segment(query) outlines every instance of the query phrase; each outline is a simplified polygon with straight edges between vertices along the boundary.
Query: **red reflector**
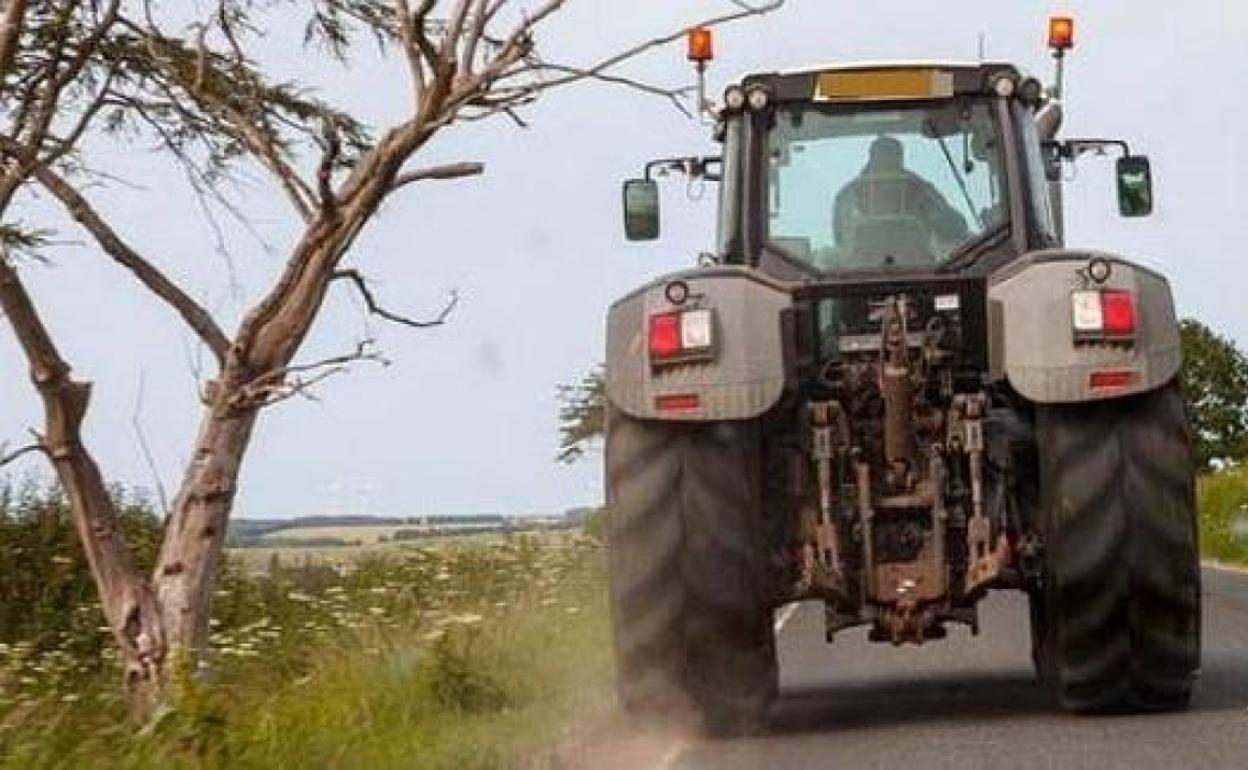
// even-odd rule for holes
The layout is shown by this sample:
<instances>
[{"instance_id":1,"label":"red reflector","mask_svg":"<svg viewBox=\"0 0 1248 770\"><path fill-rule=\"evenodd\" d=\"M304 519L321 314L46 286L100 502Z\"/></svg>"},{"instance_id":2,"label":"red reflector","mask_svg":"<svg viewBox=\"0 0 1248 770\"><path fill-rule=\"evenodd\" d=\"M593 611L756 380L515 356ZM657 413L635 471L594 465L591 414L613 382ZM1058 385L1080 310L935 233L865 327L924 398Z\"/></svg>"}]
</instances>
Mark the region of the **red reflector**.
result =
<instances>
[{"instance_id":1,"label":"red reflector","mask_svg":"<svg viewBox=\"0 0 1248 770\"><path fill-rule=\"evenodd\" d=\"M1136 384L1139 378L1139 373L1133 370L1110 370L1108 371L1100 371L1091 373L1089 383L1090 387L1095 390L1128 388Z\"/></svg>"},{"instance_id":2,"label":"red reflector","mask_svg":"<svg viewBox=\"0 0 1248 770\"><path fill-rule=\"evenodd\" d=\"M1105 290L1101 292L1103 314L1103 329L1106 334L1113 335L1130 335L1135 333L1136 322L1133 297L1130 292L1119 290Z\"/></svg>"},{"instance_id":3,"label":"red reflector","mask_svg":"<svg viewBox=\"0 0 1248 770\"><path fill-rule=\"evenodd\" d=\"M650 354L653 358L669 358L680 354L682 348L681 317L680 313L667 313L650 316L649 323L648 346Z\"/></svg>"},{"instance_id":4,"label":"red reflector","mask_svg":"<svg viewBox=\"0 0 1248 770\"><path fill-rule=\"evenodd\" d=\"M700 395L693 393L689 394L683 394L661 395L656 397L656 407L659 411L674 412L682 412L695 411L701 409Z\"/></svg>"}]
</instances>

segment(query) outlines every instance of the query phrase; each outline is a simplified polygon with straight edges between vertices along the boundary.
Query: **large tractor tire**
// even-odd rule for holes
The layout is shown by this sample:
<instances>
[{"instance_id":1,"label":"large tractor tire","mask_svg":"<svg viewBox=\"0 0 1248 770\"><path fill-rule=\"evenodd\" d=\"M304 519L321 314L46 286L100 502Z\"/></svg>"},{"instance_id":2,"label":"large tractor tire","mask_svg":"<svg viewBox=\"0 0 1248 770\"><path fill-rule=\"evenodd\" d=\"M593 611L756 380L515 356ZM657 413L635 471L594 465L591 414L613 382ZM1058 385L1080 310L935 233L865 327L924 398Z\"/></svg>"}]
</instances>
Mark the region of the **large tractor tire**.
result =
<instances>
[{"instance_id":1,"label":"large tractor tire","mask_svg":"<svg viewBox=\"0 0 1248 770\"><path fill-rule=\"evenodd\" d=\"M1120 400L1037 408L1037 436L1040 470L1040 526L1045 544L1043 589L1033 595L1032 621L1037 669L1061 708L1081 712L1105 712L1175 710L1187 707L1200 661L1200 572L1194 492L1194 467L1184 403L1176 383L1157 391Z\"/></svg>"},{"instance_id":2,"label":"large tractor tire","mask_svg":"<svg viewBox=\"0 0 1248 770\"><path fill-rule=\"evenodd\" d=\"M768 602L763 523L759 503L761 450L756 422L692 424L640 421L613 409L608 414L606 452L608 505L607 532L619 694L626 711L642 717L662 719L692 707L708 731L718 734L740 734L760 729L776 691L777 672L770 606Z\"/></svg>"}]
</instances>

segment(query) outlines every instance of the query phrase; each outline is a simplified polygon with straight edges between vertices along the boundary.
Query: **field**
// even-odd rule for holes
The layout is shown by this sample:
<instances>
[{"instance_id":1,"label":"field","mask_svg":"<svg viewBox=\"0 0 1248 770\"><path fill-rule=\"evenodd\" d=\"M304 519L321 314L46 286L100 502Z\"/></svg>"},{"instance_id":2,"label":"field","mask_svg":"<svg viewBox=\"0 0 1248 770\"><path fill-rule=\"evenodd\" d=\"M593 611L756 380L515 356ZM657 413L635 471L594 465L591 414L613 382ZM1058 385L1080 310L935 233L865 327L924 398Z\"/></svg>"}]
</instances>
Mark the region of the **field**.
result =
<instances>
[{"instance_id":1,"label":"field","mask_svg":"<svg viewBox=\"0 0 1248 770\"><path fill-rule=\"evenodd\" d=\"M496 534L467 534L443 536L416 541L386 542L375 541L369 544L357 545L324 546L320 545L299 546L286 543L282 545L267 546L261 545L230 549L230 559L252 573L269 571L275 564L291 567L310 565L348 565L371 559L403 558L412 552L431 547L441 548L459 545L487 545L507 542L508 536ZM543 541L543 536L531 535L537 541ZM355 528L345 527L341 531L349 531ZM375 528L390 531L394 528ZM349 542L354 538L341 538ZM327 531L338 529L326 527Z\"/></svg>"},{"instance_id":2,"label":"field","mask_svg":"<svg viewBox=\"0 0 1248 770\"><path fill-rule=\"evenodd\" d=\"M262 536L259 540L306 540L333 539L358 543L362 545L374 545L380 543L383 537L390 540L397 531L419 531L414 527L392 526L339 526L337 527L303 527L278 530Z\"/></svg>"},{"instance_id":3,"label":"field","mask_svg":"<svg viewBox=\"0 0 1248 770\"><path fill-rule=\"evenodd\" d=\"M283 542L308 541L341 541L349 545L377 545L395 539L396 534L402 533L413 540L423 536L445 536L447 530L397 525L356 525L352 526L302 526L272 531L258 538L260 542L268 541ZM465 533L471 534L472 527L461 527Z\"/></svg>"},{"instance_id":4,"label":"field","mask_svg":"<svg viewBox=\"0 0 1248 770\"><path fill-rule=\"evenodd\" d=\"M127 721L110 649L91 659L71 633L50 645L0 644L0 767L393 768L566 768L566 753L609 712L610 648L604 603L601 545L584 536L552 535L409 546L378 553L366 548L349 549L352 558L277 563L262 575L233 561L215 599L211 677L181 681L175 705L136 732ZM98 608L86 604L78 610L96 636Z\"/></svg>"}]
</instances>

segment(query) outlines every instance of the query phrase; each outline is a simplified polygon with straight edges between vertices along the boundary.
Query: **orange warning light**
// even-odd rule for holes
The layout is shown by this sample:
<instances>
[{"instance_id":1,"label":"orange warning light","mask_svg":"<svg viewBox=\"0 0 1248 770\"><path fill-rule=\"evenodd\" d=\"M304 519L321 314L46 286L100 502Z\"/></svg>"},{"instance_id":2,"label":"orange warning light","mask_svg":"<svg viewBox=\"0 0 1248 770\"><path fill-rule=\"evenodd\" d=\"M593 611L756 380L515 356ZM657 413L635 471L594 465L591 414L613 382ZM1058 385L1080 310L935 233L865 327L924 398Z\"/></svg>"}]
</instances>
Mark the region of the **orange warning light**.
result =
<instances>
[{"instance_id":1,"label":"orange warning light","mask_svg":"<svg viewBox=\"0 0 1248 770\"><path fill-rule=\"evenodd\" d=\"M1061 16L1059 17L1051 17L1049 21L1049 46L1055 50L1063 51L1073 48L1074 40L1074 29L1075 23L1073 17Z\"/></svg>"},{"instance_id":2,"label":"orange warning light","mask_svg":"<svg viewBox=\"0 0 1248 770\"><path fill-rule=\"evenodd\" d=\"M714 60L714 39L712 30L706 27L697 27L690 30L688 34L688 60L701 64Z\"/></svg>"}]
</instances>

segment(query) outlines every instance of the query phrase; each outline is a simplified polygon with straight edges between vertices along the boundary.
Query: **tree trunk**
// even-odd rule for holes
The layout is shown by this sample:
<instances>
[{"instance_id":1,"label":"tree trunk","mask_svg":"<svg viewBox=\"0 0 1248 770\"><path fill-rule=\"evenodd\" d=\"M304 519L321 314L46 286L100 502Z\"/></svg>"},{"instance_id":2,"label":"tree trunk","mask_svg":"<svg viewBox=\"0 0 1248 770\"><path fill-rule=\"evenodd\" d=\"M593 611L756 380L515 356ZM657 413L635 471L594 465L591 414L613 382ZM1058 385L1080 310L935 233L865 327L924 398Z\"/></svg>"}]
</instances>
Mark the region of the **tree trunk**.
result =
<instances>
[{"instance_id":1,"label":"tree trunk","mask_svg":"<svg viewBox=\"0 0 1248 770\"><path fill-rule=\"evenodd\" d=\"M193 671L205 650L213 589L241 465L258 414L255 405L238 406L232 397L240 391L220 388L206 410L192 460L166 525L161 552L151 581L136 569L103 476L81 437L81 426L90 398L90 385L71 379L69 366L61 357L13 266L0 256L0 309L8 318L30 366L31 378L44 403L45 427L39 443L52 462L66 494L74 524L99 591L102 608L123 656L126 687L136 714L141 717L168 696L172 664ZM241 383L246 378L235 375L228 380Z\"/></svg>"},{"instance_id":2,"label":"tree trunk","mask_svg":"<svg viewBox=\"0 0 1248 770\"><path fill-rule=\"evenodd\" d=\"M258 414L254 408L239 409L230 406L228 398L218 397L205 413L192 458L166 525L163 542L153 579L171 657L178 664L195 671L205 652L214 585L225 541L228 519L233 505L239 473Z\"/></svg>"},{"instance_id":3,"label":"tree trunk","mask_svg":"<svg viewBox=\"0 0 1248 770\"><path fill-rule=\"evenodd\" d=\"M128 690L139 698L140 706L150 704L152 694L163 688L166 641L157 599L150 583L136 570L100 469L81 440L81 424L90 399L90 385L71 379L69 365L61 358L15 269L8 263L6 255L0 254L0 308L7 316L30 367L31 378L42 399L45 413L45 428L39 442L51 460L67 496L74 524L98 588L103 611L122 653Z\"/></svg>"}]
</instances>

